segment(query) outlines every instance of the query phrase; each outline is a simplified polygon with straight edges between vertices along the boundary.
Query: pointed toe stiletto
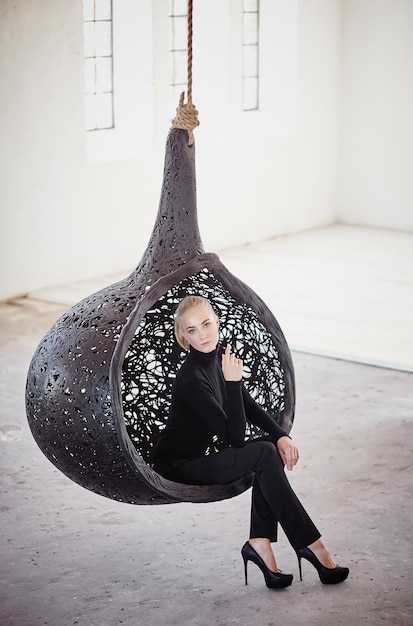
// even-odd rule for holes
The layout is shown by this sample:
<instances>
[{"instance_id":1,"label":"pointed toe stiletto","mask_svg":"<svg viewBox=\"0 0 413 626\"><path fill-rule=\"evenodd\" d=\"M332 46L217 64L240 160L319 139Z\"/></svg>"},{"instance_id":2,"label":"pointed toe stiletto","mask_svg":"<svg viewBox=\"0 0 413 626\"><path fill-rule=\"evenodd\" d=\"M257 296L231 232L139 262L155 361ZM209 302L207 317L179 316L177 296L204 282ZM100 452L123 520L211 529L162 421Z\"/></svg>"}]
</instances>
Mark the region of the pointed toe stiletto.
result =
<instances>
[{"instance_id":1,"label":"pointed toe stiletto","mask_svg":"<svg viewBox=\"0 0 413 626\"><path fill-rule=\"evenodd\" d=\"M285 588L291 585L293 578L293 574L285 574L280 571L274 572L268 568L262 559L247 541L242 548L241 551L244 563L245 579L245 583L247 586L247 567L248 561L251 561L257 565L261 570L264 576L265 582L268 588L276 589Z\"/></svg>"},{"instance_id":2,"label":"pointed toe stiletto","mask_svg":"<svg viewBox=\"0 0 413 626\"><path fill-rule=\"evenodd\" d=\"M336 584L345 580L349 574L349 568L337 566L333 568L328 568L323 565L312 551L307 547L296 550L298 560L300 579L302 581L301 559L303 558L310 562L314 566L318 573L320 580L323 584Z\"/></svg>"}]
</instances>

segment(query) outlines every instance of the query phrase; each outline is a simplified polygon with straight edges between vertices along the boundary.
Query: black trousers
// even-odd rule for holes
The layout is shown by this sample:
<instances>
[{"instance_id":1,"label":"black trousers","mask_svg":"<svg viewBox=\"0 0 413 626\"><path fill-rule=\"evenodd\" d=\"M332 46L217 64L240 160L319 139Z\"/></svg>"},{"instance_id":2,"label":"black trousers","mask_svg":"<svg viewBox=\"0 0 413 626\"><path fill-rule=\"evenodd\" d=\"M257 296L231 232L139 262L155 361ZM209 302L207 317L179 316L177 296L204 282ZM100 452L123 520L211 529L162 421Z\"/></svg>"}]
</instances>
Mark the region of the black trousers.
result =
<instances>
[{"instance_id":1,"label":"black trousers","mask_svg":"<svg viewBox=\"0 0 413 626\"><path fill-rule=\"evenodd\" d=\"M172 468L154 468L166 477L177 482L202 485L228 483L242 476L253 472L255 476L252 491L250 530L250 538L263 537L276 542L278 521L293 548L298 549L308 546L321 536L294 492L285 474L283 463L274 444L266 440L254 440L239 448L229 448L194 460L181 462Z\"/></svg>"}]
</instances>

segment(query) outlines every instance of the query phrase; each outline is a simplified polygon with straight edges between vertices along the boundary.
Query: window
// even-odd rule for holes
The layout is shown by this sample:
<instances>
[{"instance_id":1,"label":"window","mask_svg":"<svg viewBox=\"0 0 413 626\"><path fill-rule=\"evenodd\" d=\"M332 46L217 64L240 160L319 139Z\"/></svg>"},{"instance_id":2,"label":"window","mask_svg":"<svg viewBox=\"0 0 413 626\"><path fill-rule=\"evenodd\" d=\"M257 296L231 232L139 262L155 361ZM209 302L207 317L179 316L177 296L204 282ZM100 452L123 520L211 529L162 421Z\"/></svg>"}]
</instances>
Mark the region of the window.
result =
<instances>
[{"instance_id":1,"label":"window","mask_svg":"<svg viewBox=\"0 0 413 626\"><path fill-rule=\"evenodd\" d=\"M242 96L243 100L242 105L244 111L259 109L259 0L243 0L243 92Z\"/></svg>"},{"instance_id":2,"label":"window","mask_svg":"<svg viewBox=\"0 0 413 626\"><path fill-rule=\"evenodd\" d=\"M152 145L153 121L153 44L152 37L153 27L152 0L84 0L86 83L86 144L87 160L91 163L129 159L147 155Z\"/></svg>"},{"instance_id":3,"label":"window","mask_svg":"<svg viewBox=\"0 0 413 626\"><path fill-rule=\"evenodd\" d=\"M86 130L91 131L112 128L114 124L113 97L113 53L112 30L112 0L83 0L84 31L85 69L85 112Z\"/></svg>"}]
</instances>

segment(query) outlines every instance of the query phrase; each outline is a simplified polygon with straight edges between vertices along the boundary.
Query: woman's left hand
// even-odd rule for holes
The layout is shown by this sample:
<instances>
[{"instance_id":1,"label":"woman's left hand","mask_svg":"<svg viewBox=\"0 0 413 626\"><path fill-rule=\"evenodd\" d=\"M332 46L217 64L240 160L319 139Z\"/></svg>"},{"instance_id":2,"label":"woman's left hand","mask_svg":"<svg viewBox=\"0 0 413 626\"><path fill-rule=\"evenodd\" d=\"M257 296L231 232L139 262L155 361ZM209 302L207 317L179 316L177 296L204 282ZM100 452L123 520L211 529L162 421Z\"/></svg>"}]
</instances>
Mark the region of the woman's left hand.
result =
<instances>
[{"instance_id":1,"label":"woman's left hand","mask_svg":"<svg viewBox=\"0 0 413 626\"><path fill-rule=\"evenodd\" d=\"M229 345L228 344L225 351L222 355L222 369L225 381L239 381L242 379L243 369L243 361L235 357L235 355L231 353Z\"/></svg>"},{"instance_id":2,"label":"woman's left hand","mask_svg":"<svg viewBox=\"0 0 413 626\"><path fill-rule=\"evenodd\" d=\"M277 440L276 446L281 458L285 465L288 470L292 470L297 463L299 458L299 452L297 447L289 437L284 436Z\"/></svg>"}]
</instances>

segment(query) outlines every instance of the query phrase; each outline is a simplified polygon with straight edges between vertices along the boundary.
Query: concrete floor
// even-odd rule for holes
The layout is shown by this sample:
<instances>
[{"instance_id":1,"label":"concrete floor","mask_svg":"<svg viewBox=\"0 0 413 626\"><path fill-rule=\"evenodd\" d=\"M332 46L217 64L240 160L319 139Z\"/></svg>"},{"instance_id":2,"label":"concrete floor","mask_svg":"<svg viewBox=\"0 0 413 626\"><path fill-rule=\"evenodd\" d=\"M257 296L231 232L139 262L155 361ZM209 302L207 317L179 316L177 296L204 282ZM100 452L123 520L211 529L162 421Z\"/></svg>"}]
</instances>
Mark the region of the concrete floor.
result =
<instances>
[{"instance_id":1,"label":"concrete floor","mask_svg":"<svg viewBox=\"0 0 413 626\"><path fill-rule=\"evenodd\" d=\"M42 290L25 299L0 304L0 362L2 368L0 422L0 509L1 557L0 625L14 626L49 626L181 625L231 624L268 626L286 622L294 625L367 624L413 625L412 578L412 482L411 465L413 412L412 386L413 352L412 235L340 225L219 253L227 267L257 291L275 312L293 350L297 380L298 402L293 435L301 450L301 462L290 476L296 490L340 561L352 569L348 581L336 587L322 586L310 564L304 563L304 582L299 582L296 559L282 532L276 552L280 566L296 576L291 588L279 592L266 589L259 569L249 564L249 585L245 588L240 550L248 531L250 492L224 502L203 505L133 506L110 501L73 484L50 464L36 446L27 426L24 404L24 384L30 358L44 333L72 303L127 274Z\"/></svg>"},{"instance_id":2,"label":"concrete floor","mask_svg":"<svg viewBox=\"0 0 413 626\"><path fill-rule=\"evenodd\" d=\"M249 585L245 587L240 549L248 533L250 491L228 501L203 505L185 504L142 507L117 503L87 491L71 482L51 465L36 446L26 423L24 404L24 384L29 361L44 332L67 307L26 299L0 304L1 411L0 416L0 519L1 549L0 624L4 626L96 626L249 625L269 626L286 623L296 625L413 625L412 582L412 447L413 413L411 373L294 352L299 400L293 434L302 454L299 466L290 474L293 485L340 562L351 567L350 578L340 586L321 586L314 569L304 561L304 582L299 582L296 559L282 532L276 550L279 566L294 573L293 586L281 592L266 589L259 569L249 564Z\"/></svg>"}]
</instances>

